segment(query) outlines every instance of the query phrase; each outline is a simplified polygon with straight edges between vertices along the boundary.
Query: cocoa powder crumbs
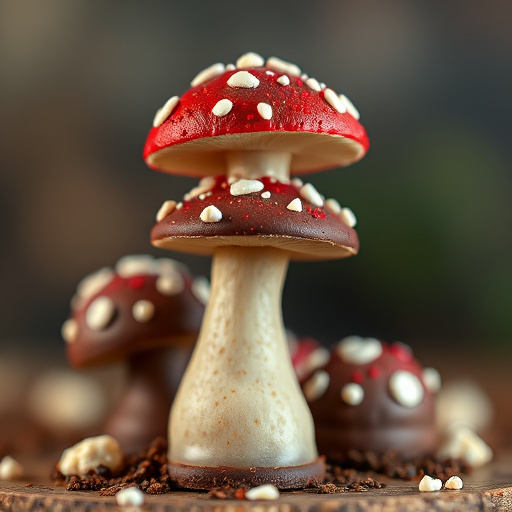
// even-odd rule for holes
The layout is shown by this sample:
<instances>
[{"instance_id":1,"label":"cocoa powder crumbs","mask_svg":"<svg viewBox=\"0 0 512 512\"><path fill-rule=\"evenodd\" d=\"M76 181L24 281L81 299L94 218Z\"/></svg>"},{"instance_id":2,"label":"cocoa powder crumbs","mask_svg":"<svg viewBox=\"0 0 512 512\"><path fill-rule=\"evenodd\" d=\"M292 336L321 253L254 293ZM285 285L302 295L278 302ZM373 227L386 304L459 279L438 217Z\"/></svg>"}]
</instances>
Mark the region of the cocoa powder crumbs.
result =
<instances>
[{"instance_id":1,"label":"cocoa powder crumbs","mask_svg":"<svg viewBox=\"0 0 512 512\"><path fill-rule=\"evenodd\" d=\"M147 450L139 454L125 456L122 468L114 474L107 467L101 466L94 470L90 470L84 477L77 476L65 477L56 469L52 475L52 480L59 485L65 485L68 491L99 490L101 496L112 496L124 488L138 486L140 490L149 494L162 494L170 492L174 487L167 471L167 441L162 438L157 438L152 442Z\"/></svg>"},{"instance_id":2,"label":"cocoa powder crumbs","mask_svg":"<svg viewBox=\"0 0 512 512\"><path fill-rule=\"evenodd\" d=\"M241 500L245 499L245 494L246 490L241 488L223 487L215 488L211 489L207 495L208 498L219 499L236 499Z\"/></svg>"},{"instance_id":3,"label":"cocoa powder crumbs","mask_svg":"<svg viewBox=\"0 0 512 512\"><path fill-rule=\"evenodd\" d=\"M472 472L472 468L469 464L462 460L449 458L441 461L437 460L432 457L426 457L408 460L405 460L394 451L389 451L382 454L370 451L364 452L356 450L351 450L342 454L336 454L330 461L333 471L341 471L341 468L351 468L360 471L369 471L384 475L390 478L418 481L426 474L444 481L453 475L462 474L468 474Z\"/></svg>"}]
</instances>

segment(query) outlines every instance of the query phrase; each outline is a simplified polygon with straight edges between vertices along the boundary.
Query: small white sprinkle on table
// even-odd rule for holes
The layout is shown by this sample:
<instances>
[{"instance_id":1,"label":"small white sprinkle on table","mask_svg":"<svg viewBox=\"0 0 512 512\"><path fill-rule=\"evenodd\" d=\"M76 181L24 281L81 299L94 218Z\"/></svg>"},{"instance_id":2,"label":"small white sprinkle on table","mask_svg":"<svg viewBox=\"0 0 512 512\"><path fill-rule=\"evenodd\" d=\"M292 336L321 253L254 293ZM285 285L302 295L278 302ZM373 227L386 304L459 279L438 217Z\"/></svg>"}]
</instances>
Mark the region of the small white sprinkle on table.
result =
<instances>
[{"instance_id":1,"label":"small white sprinkle on table","mask_svg":"<svg viewBox=\"0 0 512 512\"><path fill-rule=\"evenodd\" d=\"M278 489L274 485L270 484L265 484L260 486L249 489L245 494L245 498L252 501L255 500L277 500L280 494Z\"/></svg>"},{"instance_id":2,"label":"small white sprinkle on table","mask_svg":"<svg viewBox=\"0 0 512 512\"><path fill-rule=\"evenodd\" d=\"M18 461L13 458L9 456L4 456L0 463L0 481L3 480L9 481L21 479L24 474L24 470L22 465Z\"/></svg>"},{"instance_id":3,"label":"small white sprinkle on table","mask_svg":"<svg viewBox=\"0 0 512 512\"><path fill-rule=\"evenodd\" d=\"M419 491L424 492L430 492L439 491L442 487L442 483L440 479L435 479L427 475L425 475L422 479L419 484Z\"/></svg>"},{"instance_id":4,"label":"small white sprinkle on table","mask_svg":"<svg viewBox=\"0 0 512 512\"><path fill-rule=\"evenodd\" d=\"M121 490L115 494L116 501L119 507L137 507L143 505L145 501L144 493L136 486L132 486Z\"/></svg>"},{"instance_id":5,"label":"small white sprinkle on table","mask_svg":"<svg viewBox=\"0 0 512 512\"><path fill-rule=\"evenodd\" d=\"M449 478L445 483L445 487L446 489L455 490L459 490L463 488L463 483L462 479L458 476L454 475Z\"/></svg>"}]
</instances>

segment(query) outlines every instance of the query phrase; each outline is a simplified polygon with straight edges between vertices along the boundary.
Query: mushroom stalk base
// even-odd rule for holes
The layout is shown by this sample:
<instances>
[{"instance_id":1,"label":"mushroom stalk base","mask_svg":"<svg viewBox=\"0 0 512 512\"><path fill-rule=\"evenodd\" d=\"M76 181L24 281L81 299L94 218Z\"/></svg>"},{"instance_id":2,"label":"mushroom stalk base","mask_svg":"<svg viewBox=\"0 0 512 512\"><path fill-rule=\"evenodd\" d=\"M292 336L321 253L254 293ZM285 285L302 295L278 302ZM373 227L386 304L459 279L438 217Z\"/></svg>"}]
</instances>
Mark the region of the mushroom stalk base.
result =
<instances>
[{"instance_id":1,"label":"mushroom stalk base","mask_svg":"<svg viewBox=\"0 0 512 512\"><path fill-rule=\"evenodd\" d=\"M324 456L320 456L312 463L297 466L283 467L253 467L249 468L231 467L190 466L183 464L172 463L168 464L168 471L172 479L179 487L198 490L209 490L216 487L249 488L271 483L276 487L283 490L302 489L308 486L322 484L325 474Z\"/></svg>"},{"instance_id":2,"label":"mushroom stalk base","mask_svg":"<svg viewBox=\"0 0 512 512\"><path fill-rule=\"evenodd\" d=\"M250 468L267 468L267 473L274 469L296 467L302 478L294 477L292 486L306 485L318 472L316 461L318 457L315 443L312 417L296 378L292 367L281 315L281 292L288 263L286 252L271 248L222 247L216 251L213 263L211 293L197 344L171 411L169 437L170 441L169 458L172 467L209 467L212 473L225 471L221 468L244 468L251 474ZM189 487L197 488L194 482Z\"/></svg>"}]
</instances>

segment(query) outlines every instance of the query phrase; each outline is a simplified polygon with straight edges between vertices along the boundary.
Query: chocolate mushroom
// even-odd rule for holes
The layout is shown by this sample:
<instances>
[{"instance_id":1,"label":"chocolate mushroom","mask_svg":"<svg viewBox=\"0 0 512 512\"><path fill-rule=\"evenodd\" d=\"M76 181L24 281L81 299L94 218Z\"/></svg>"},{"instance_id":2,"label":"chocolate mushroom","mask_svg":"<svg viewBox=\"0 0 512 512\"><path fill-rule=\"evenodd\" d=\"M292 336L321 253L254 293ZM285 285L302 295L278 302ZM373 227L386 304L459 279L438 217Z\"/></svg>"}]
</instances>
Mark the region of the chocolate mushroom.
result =
<instances>
[{"instance_id":1,"label":"chocolate mushroom","mask_svg":"<svg viewBox=\"0 0 512 512\"><path fill-rule=\"evenodd\" d=\"M200 287L184 266L170 259L154 259L150 256L126 256L118 262L115 269L104 268L82 280L73 299L71 316L63 325L62 334L67 343L68 360L76 369L125 360L129 366L126 386L115 409L108 418L103 430L117 439L126 453L144 449L153 438L166 435L168 412L199 330L204 304L194 291Z\"/></svg>"},{"instance_id":2,"label":"chocolate mushroom","mask_svg":"<svg viewBox=\"0 0 512 512\"><path fill-rule=\"evenodd\" d=\"M304 173L355 162L365 154L369 142L353 105L314 79L305 77L296 66L276 58L265 59L249 52L232 65L215 64L198 75L184 96L171 98L157 114L143 153L149 167L170 173L204 177L182 202L167 201L159 211L151 239L156 247L201 254L213 254L212 289L198 342L170 413L169 473L182 487L207 488L218 485L252 486L270 482L280 488L297 488L322 479L325 466L315 447L313 421L291 366L281 312L281 293L289 260L326 260L356 255L359 246L352 212L334 200L325 200L312 185L289 179L292 173Z\"/></svg>"},{"instance_id":3,"label":"chocolate mushroom","mask_svg":"<svg viewBox=\"0 0 512 512\"><path fill-rule=\"evenodd\" d=\"M402 343L387 344L377 339L352 336L344 339L335 346L328 361L317 366L302 382L302 387L314 418L317 442L320 452L328 456L331 460L342 461L350 450L367 451L382 453L393 451L405 459L410 459L426 455L434 455L438 445L438 439L435 422L435 396L440 384L439 375L431 368L423 369L414 357L410 348Z\"/></svg>"}]
</instances>

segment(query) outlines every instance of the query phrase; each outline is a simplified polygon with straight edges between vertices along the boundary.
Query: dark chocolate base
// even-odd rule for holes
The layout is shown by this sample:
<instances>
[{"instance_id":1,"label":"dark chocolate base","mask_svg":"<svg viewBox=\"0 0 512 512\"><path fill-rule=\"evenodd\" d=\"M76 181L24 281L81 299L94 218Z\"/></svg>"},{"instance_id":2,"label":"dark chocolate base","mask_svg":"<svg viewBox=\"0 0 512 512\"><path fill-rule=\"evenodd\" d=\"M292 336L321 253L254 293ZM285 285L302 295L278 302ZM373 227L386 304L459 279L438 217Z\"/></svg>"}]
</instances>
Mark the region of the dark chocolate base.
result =
<instances>
[{"instance_id":1,"label":"dark chocolate base","mask_svg":"<svg viewBox=\"0 0 512 512\"><path fill-rule=\"evenodd\" d=\"M279 489L302 489L310 485L317 485L322 483L325 475L325 458L321 456L311 463L298 466L276 467L250 467L252 468L196 466L174 463L168 463L168 471L171 478L179 487L198 490L208 490L219 487L249 488L270 483Z\"/></svg>"}]
</instances>

